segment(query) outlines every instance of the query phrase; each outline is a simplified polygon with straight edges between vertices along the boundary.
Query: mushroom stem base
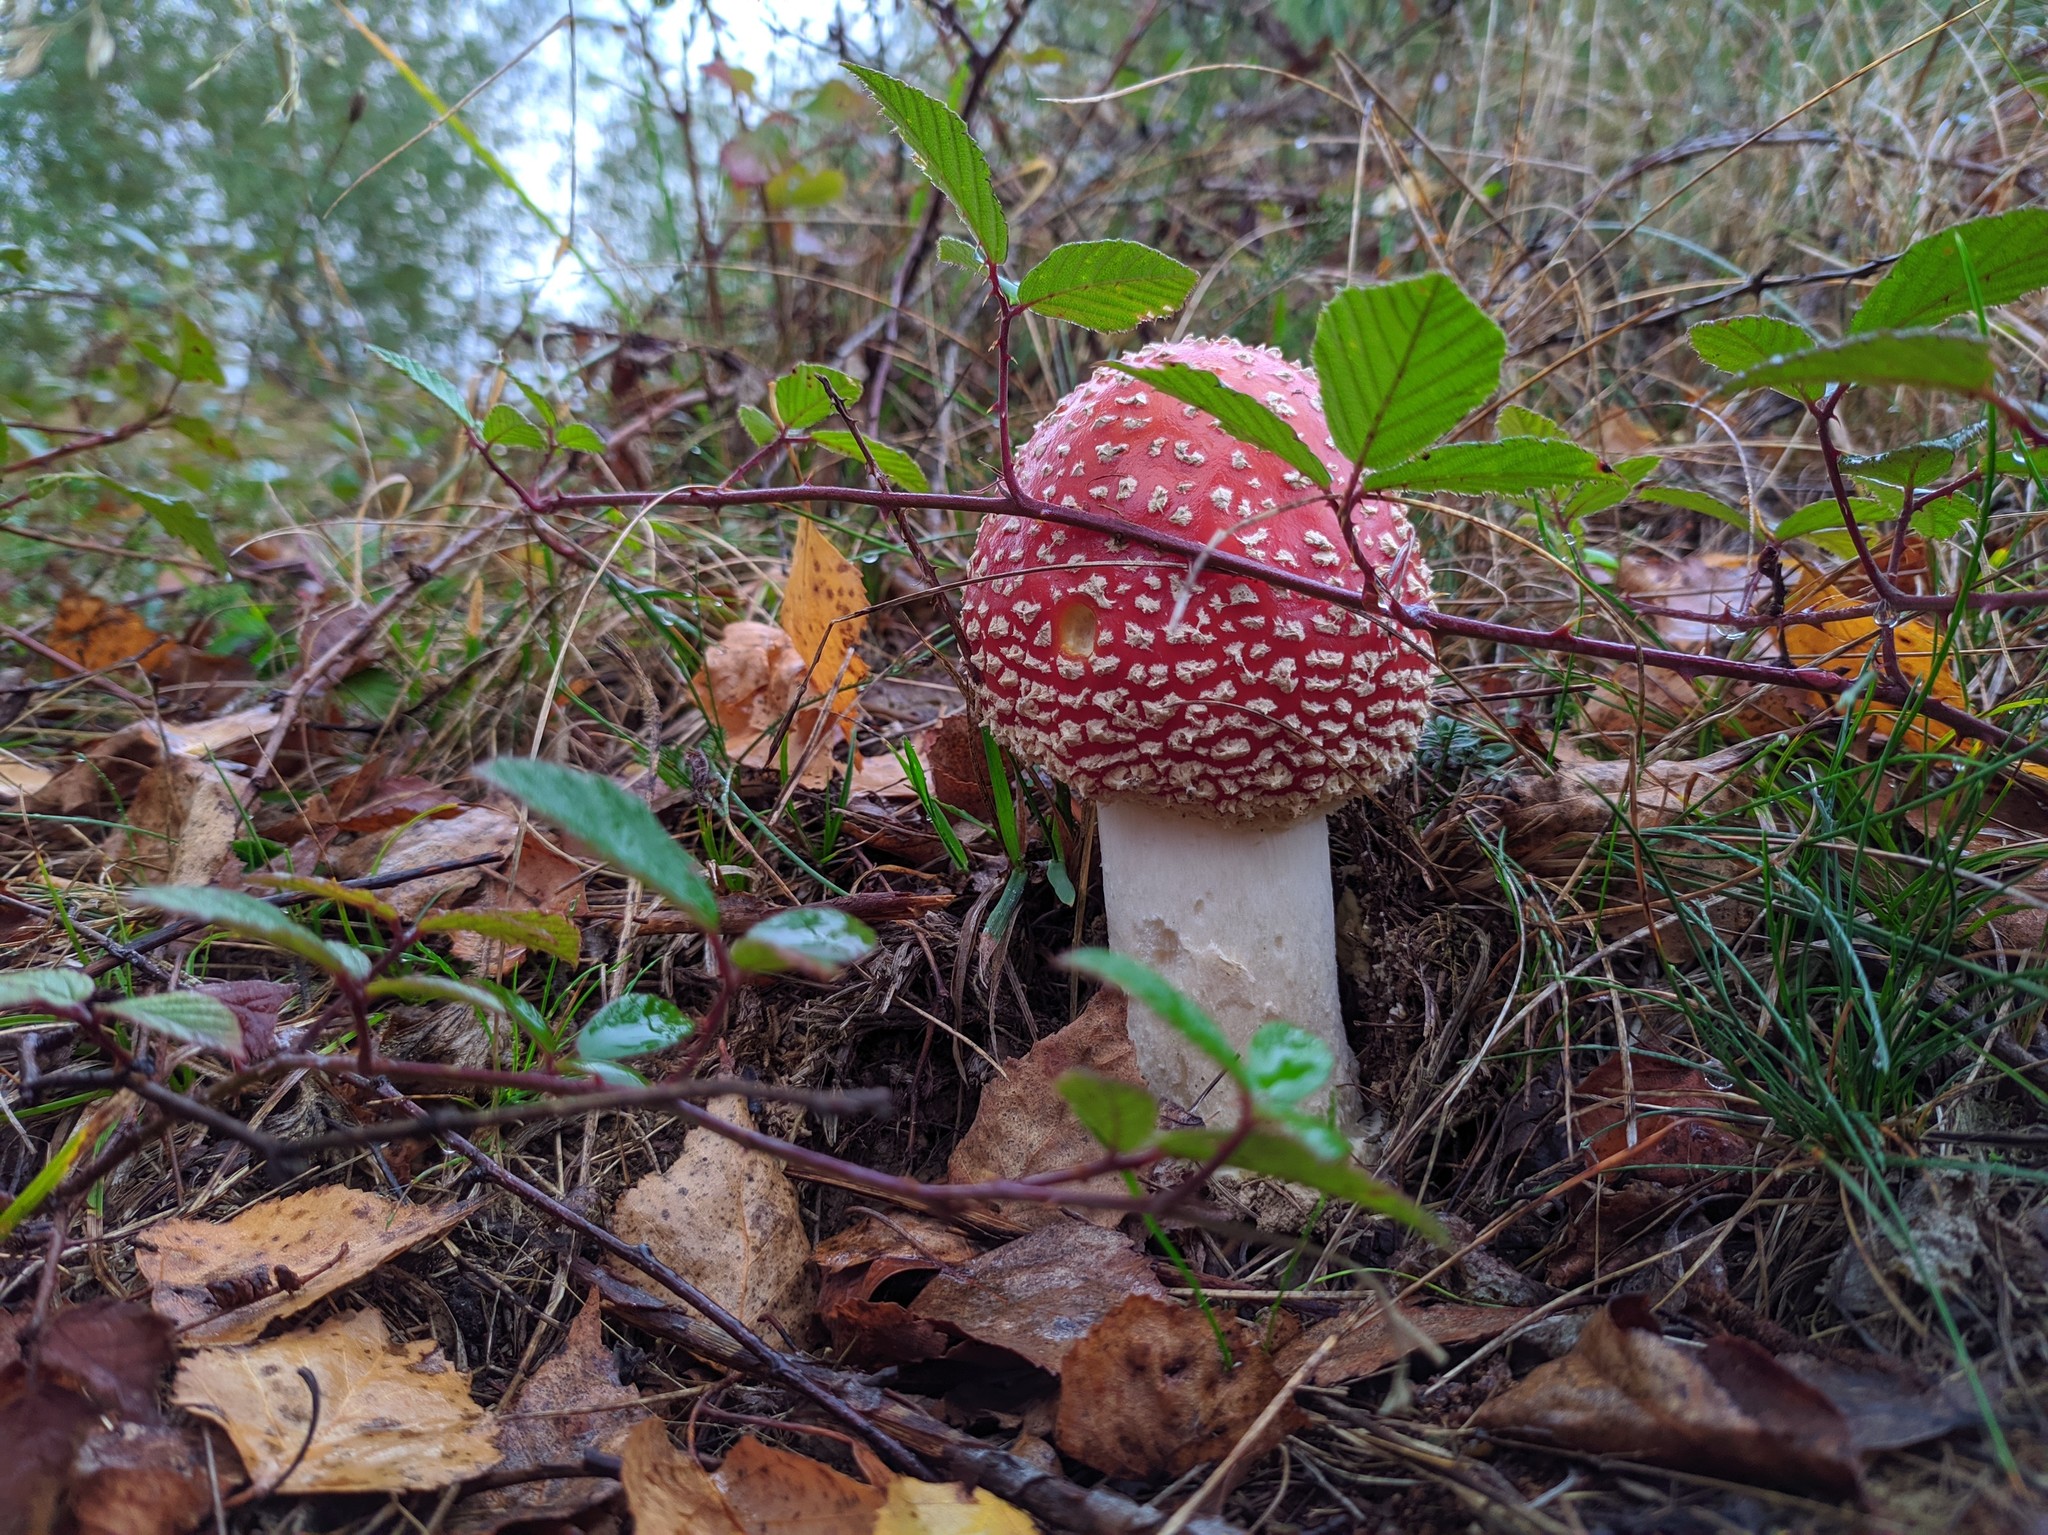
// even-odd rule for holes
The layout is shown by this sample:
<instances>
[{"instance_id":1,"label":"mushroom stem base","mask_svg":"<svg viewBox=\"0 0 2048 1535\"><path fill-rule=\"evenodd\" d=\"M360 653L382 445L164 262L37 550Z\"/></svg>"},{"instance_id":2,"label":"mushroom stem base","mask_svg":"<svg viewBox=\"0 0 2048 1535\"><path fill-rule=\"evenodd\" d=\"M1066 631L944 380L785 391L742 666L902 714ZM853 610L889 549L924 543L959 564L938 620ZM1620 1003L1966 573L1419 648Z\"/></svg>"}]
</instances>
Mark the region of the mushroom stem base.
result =
<instances>
[{"instance_id":1,"label":"mushroom stem base","mask_svg":"<svg viewBox=\"0 0 2048 1535\"><path fill-rule=\"evenodd\" d=\"M1097 808L1110 947L1150 966L1209 1011L1241 1054L1264 1023L1281 1018L1327 1042L1335 1058L1340 1127L1350 1130L1356 1114L1356 1063L1345 1035L1340 1009L1327 818L1319 814L1281 827L1236 826L1132 801L1104 801ZM1133 1004L1127 1028L1144 1078L1158 1096L1219 1126L1236 1121L1236 1094L1216 1081L1218 1069L1164 1022ZM1302 1106L1319 1113L1330 1100L1325 1091Z\"/></svg>"}]
</instances>

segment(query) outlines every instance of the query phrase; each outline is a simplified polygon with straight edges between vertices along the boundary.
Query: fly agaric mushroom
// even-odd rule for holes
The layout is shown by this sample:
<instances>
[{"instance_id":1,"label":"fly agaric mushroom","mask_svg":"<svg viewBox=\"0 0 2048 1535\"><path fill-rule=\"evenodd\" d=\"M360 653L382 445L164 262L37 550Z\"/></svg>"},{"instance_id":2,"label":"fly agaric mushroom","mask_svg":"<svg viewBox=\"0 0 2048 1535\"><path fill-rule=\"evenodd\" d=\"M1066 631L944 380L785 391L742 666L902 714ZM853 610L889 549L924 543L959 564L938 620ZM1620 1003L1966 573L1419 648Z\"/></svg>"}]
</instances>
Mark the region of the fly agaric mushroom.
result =
<instances>
[{"instance_id":1,"label":"fly agaric mushroom","mask_svg":"<svg viewBox=\"0 0 2048 1535\"><path fill-rule=\"evenodd\" d=\"M981 675L986 724L1011 751L1095 802L1111 947L1149 965L1210 1011L1242 1054L1258 1027L1277 1017L1312 1032L1332 1048L1340 1123L1357 1124L1356 1068L1340 1015L1327 812L1386 783L1410 763L1424 721L1434 661L1426 638L1392 622L1112 537L1012 515L990 515L977 533L962 627ZM1328 499L1278 455L1235 439L1211 416L1105 366L1062 401L1015 457L1020 487L1039 501L1088 509L1360 593L1365 588ZM1128 363L1202 368L1286 418L1344 486L1351 470L1329 439L1314 375L1270 348L1194 339L1142 349ZM1235 1118L1235 1102L1202 1104L1217 1070L1163 1021L1133 1006L1128 1031L1147 1084L1165 1100L1223 1123ZM1428 602L1430 579L1399 508L1367 499L1353 512L1359 545L1382 583L1400 581L1404 603Z\"/></svg>"}]
</instances>

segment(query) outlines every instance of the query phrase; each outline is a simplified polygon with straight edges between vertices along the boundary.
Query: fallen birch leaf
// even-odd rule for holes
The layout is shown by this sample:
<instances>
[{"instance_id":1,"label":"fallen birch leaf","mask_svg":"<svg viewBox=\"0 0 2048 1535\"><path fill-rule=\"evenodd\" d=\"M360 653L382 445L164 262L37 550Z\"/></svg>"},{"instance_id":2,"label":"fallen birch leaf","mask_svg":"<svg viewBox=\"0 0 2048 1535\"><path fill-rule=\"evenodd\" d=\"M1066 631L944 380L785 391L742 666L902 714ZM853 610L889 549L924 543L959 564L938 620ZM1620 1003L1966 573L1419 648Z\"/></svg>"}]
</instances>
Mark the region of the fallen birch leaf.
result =
<instances>
[{"instance_id":1,"label":"fallen birch leaf","mask_svg":"<svg viewBox=\"0 0 2048 1535\"><path fill-rule=\"evenodd\" d=\"M613 1353L604 1346L599 1301L594 1290L570 1327L563 1349L537 1367L514 1396L501 1404L494 1415L496 1443L506 1470L575 1463L589 1450L618 1454L635 1426L649 1417L638 1391L621 1383ZM617 1485L607 1477L551 1478L486 1490L467 1499L457 1507L450 1525L461 1535L476 1535L514 1522L569 1519L611 1497Z\"/></svg>"},{"instance_id":2,"label":"fallen birch leaf","mask_svg":"<svg viewBox=\"0 0 2048 1535\"><path fill-rule=\"evenodd\" d=\"M1485 1342L1500 1335L1530 1315L1532 1308L1444 1304L1401 1308L1401 1327L1382 1312L1355 1326L1351 1317L1332 1317L1303 1331L1274 1354L1274 1367L1279 1374L1288 1378L1331 1334L1340 1339L1309 1378L1309 1384L1332 1386L1363 1379L1390 1367L1420 1346L1416 1333L1443 1347Z\"/></svg>"},{"instance_id":3,"label":"fallen birch leaf","mask_svg":"<svg viewBox=\"0 0 2048 1535\"><path fill-rule=\"evenodd\" d=\"M1754 1343L1724 1334L1697 1351L1667 1342L1642 1297L1625 1295L1591 1318L1571 1353L1543 1364L1480 1408L1467 1426L1593 1454L1637 1457L1652 1464L1792 1490L1850 1497L1860 1486L1860 1463L1843 1415L1822 1393L1800 1380Z\"/></svg>"},{"instance_id":4,"label":"fallen birch leaf","mask_svg":"<svg viewBox=\"0 0 2048 1535\"><path fill-rule=\"evenodd\" d=\"M982 1488L971 1489L958 1484L927 1483L899 1475L890 1482L885 1500L876 1514L868 1535L1035 1535L1037 1527L1028 1515Z\"/></svg>"},{"instance_id":5,"label":"fallen birch leaf","mask_svg":"<svg viewBox=\"0 0 2048 1535\"><path fill-rule=\"evenodd\" d=\"M225 1223L173 1220L152 1228L138 1245L138 1268L152 1286L151 1308L180 1329L184 1348L241 1343L255 1339L272 1322L295 1313L365 1276L396 1255L454 1229L481 1201L434 1205L401 1204L382 1195L329 1184L247 1208Z\"/></svg>"},{"instance_id":6,"label":"fallen birch leaf","mask_svg":"<svg viewBox=\"0 0 2048 1535\"><path fill-rule=\"evenodd\" d=\"M797 519L790 569L777 618L808 667L810 693L830 700L831 713L841 722L851 722L857 687L868 669L854 650L866 627L867 591L859 568L844 557L810 517Z\"/></svg>"},{"instance_id":7,"label":"fallen birch leaf","mask_svg":"<svg viewBox=\"0 0 2048 1535\"><path fill-rule=\"evenodd\" d=\"M262 1343L200 1350L183 1361L172 1398L181 1406L224 1427L257 1485L292 1493L390 1492L439 1488L481 1473L501 1459L484 1411L469 1397L467 1377L450 1366L431 1339L394 1345L381 1312L368 1308L307 1331L293 1332ZM313 1395L301 1370L318 1381L318 1417L314 1417Z\"/></svg>"},{"instance_id":8,"label":"fallen birch leaf","mask_svg":"<svg viewBox=\"0 0 2048 1535\"><path fill-rule=\"evenodd\" d=\"M794 1189L776 1159L743 1147L709 1128L691 1129L675 1162L666 1171L648 1174L621 1196L614 1211L613 1228L626 1243L646 1243L656 1257L754 1327L766 1315L794 1338L809 1333L815 1316L816 1289L808 1267L810 1251ZM735 1096L715 1100L707 1109L732 1124L753 1128L744 1100Z\"/></svg>"},{"instance_id":9,"label":"fallen birch leaf","mask_svg":"<svg viewBox=\"0 0 2048 1535\"><path fill-rule=\"evenodd\" d=\"M1070 1351L1128 1298L1137 1294L1167 1302L1148 1261L1126 1237L1114 1231L1066 1219L937 1274L908 1309L913 1317L934 1323L953 1334L1014 1353L1042 1369L1058 1375Z\"/></svg>"},{"instance_id":10,"label":"fallen birch leaf","mask_svg":"<svg viewBox=\"0 0 2048 1535\"><path fill-rule=\"evenodd\" d=\"M1058 1078L1077 1069L1142 1087L1144 1082L1126 1032L1124 997L1106 990L1098 993L1075 1021L1038 1041L1024 1057L1003 1062L1004 1075L984 1086L975 1119L953 1150L947 1169L948 1182L963 1183L1015 1179L1037 1173L1086 1164L1102 1155L1099 1143L1081 1124L1057 1089ZM1030 1228L1071 1221L1072 1217L1045 1203L1001 1199L992 1205L1001 1216ZM1071 1187L1120 1194L1125 1188L1116 1174L1106 1174ZM1116 1210L1094 1209L1075 1212L1082 1218L1108 1228L1122 1219Z\"/></svg>"},{"instance_id":11,"label":"fallen birch leaf","mask_svg":"<svg viewBox=\"0 0 2048 1535\"><path fill-rule=\"evenodd\" d=\"M712 1478L749 1535L832 1535L865 1529L884 1502L884 1493L809 1457L744 1436L735 1443Z\"/></svg>"},{"instance_id":12,"label":"fallen birch leaf","mask_svg":"<svg viewBox=\"0 0 2048 1535\"><path fill-rule=\"evenodd\" d=\"M621 1480L633 1518L635 1535L755 1535L743 1526L721 1490L694 1459L671 1445L666 1425L655 1419L637 1424L627 1438L621 1456Z\"/></svg>"},{"instance_id":13,"label":"fallen birch leaf","mask_svg":"<svg viewBox=\"0 0 2048 1535\"><path fill-rule=\"evenodd\" d=\"M1233 1358L1227 1365L1208 1319L1198 1310L1158 1296L1133 1295L1110 1313L1065 1354L1055 1440L1063 1452L1110 1475L1145 1481L1172 1478L1227 1454L1286 1381L1251 1330L1233 1316L1218 1315ZM1278 1414L1241 1466L1246 1468L1305 1420L1291 1403Z\"/></svg>"}]
</instances>

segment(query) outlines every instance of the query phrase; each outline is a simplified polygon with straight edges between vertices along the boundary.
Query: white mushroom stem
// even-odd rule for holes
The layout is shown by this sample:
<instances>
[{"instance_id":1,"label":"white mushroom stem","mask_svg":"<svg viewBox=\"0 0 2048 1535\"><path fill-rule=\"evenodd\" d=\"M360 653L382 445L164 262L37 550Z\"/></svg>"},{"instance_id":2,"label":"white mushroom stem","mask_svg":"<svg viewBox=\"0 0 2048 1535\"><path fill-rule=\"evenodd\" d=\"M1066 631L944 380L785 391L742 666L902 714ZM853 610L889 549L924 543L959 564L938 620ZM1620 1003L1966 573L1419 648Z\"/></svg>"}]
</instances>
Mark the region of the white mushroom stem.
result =
<instances>
[{"instance_id":1,"label":"white mushroom stem","mask_svg":"<svg viewBox=\"0 0 2048 1535\"><path fill-rule=\"evenodd\" d=\"M1344 1032L1339 999L1327 818L1320 813L1279 827L1238 826L1128 799L1099 802L1097 816L1110 946L1148 965L1209 1011L1242 1055L1259 1027L1276 1018L1296 1025L1326 1042L1333 1052L1340 1128L1351 1129L1357 1114L1356 1063ZM1233 1124L1238 1112L1237 1095L1208 1059L1151 1012L1132 1005L1127 1028L1141 1071L1155 1094L1217 1126ZM1327 1090L1301 1106L1319 1114L1330 1101Z\"/></svg>"}]
</instances>

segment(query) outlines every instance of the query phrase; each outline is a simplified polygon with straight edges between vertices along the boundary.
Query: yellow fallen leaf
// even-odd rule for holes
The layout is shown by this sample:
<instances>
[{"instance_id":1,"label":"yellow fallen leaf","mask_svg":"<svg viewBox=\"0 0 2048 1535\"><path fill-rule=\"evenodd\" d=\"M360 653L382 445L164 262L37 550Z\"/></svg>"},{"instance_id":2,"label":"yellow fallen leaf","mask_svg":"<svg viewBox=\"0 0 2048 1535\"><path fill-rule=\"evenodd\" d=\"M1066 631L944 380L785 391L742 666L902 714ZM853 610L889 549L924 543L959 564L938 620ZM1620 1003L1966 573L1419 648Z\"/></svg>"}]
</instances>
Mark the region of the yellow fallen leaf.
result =
<instances>
[{"instance_id":1,"label":"yellow fallen leaf","mask_svg":"<svg viewBox=\"0 0 2048 1535\"><path fill-rule=\"evenodd\" d=\"M1037 1527L1025 1513L983 1489L970 1489L958 1484L934 1484L899 1476L890 1483L886 1501L877 1513L869 1535L1034 1535Z\"/></svg>"},{"instance_id":2,"label":"yellow fallen leaf","mask_svg":"<svg viewBox=\"0 0 2048 1535\"><path fill-rule=\"evenodd\" d=\"M439 1488L478 1475L501 1459L486 1412L470 1398L467 1376L451 1367L431 1340L394 1345L381 1312L369 1309L257 1344L201 1350L183 1361L172 1395L177 1404L224 1427L256 1484L291 1493L372 1493ZM302 1370L318 1381L317 1419L313 1397Z\"/></svg>"},{"instance_id":3,"label":"yellow fallen leaf","mask_svg":"<svg viewBox=\"0 0 2048 1535\"><path fill-rule=\"evenodd\" d=\"M779 616L780 623L810 667L810 689L815 695L831 698L833 715L850 722L854 704L854 691L868 670L854 649L866 626L867 595L860 571L838 551L810 518L798 520L790 571Z\"/></svg>"},{"instance_id":4,"label":"yellow fallen leaf","mask_svg":"<svg viewBox=\"0 0 2048 1535\"><path fill-rule=\"evenodd\" d=\"M626 1440L621 1456L620 1478L637 1535L750 1535L718 1486L693 1458L675 1449L662 1422L653 1419L637 1424Z\"/></svg>"}]
</instances>

